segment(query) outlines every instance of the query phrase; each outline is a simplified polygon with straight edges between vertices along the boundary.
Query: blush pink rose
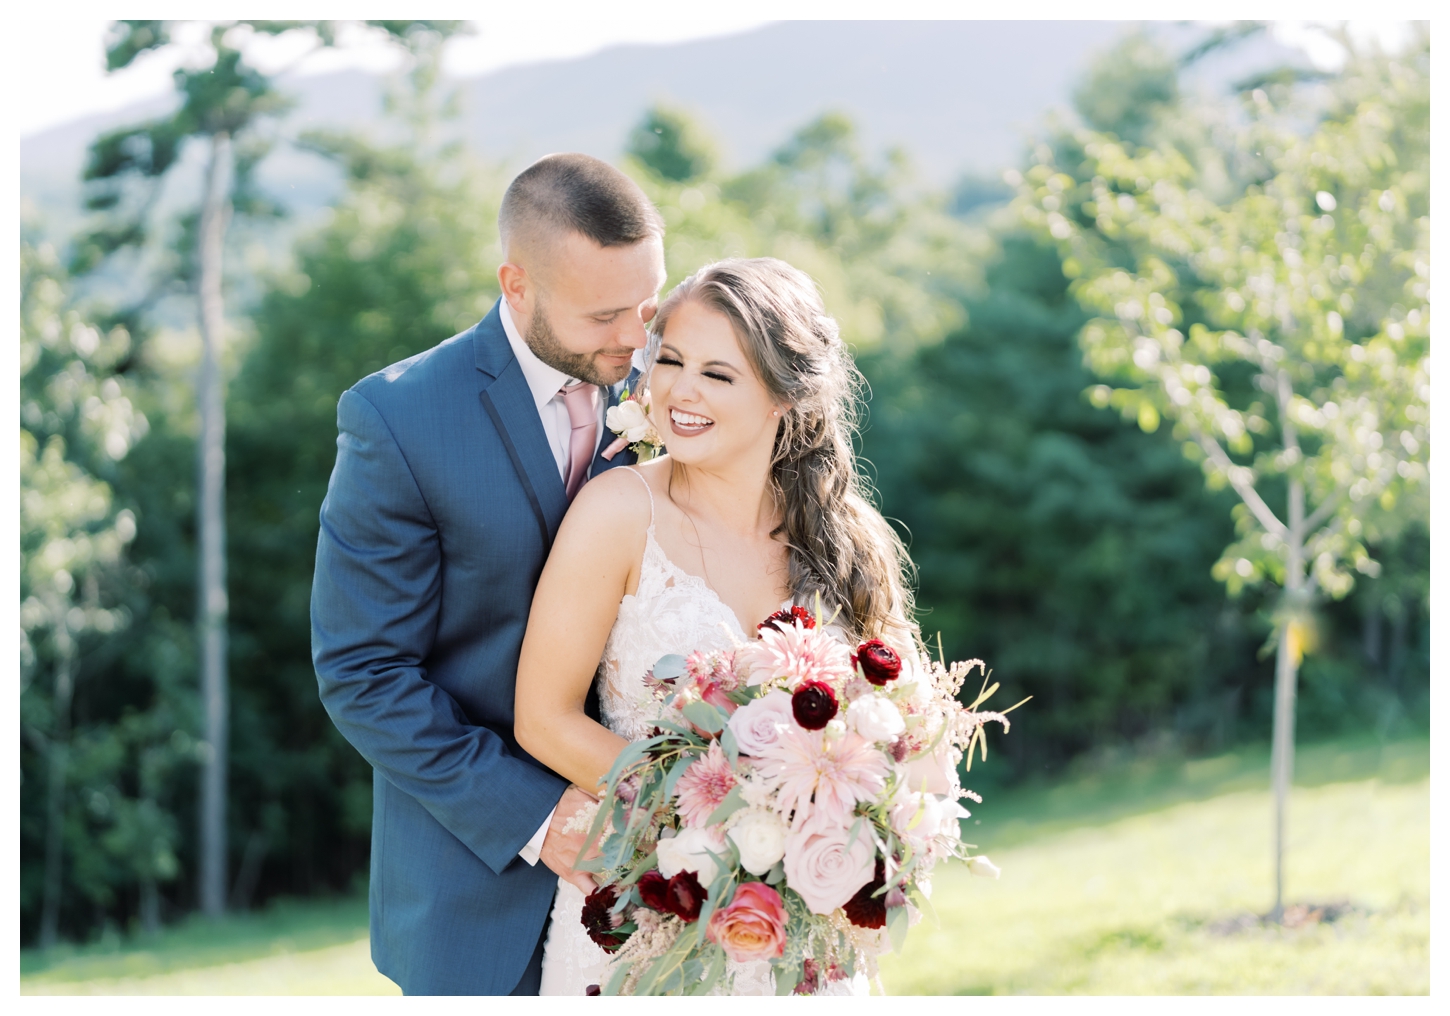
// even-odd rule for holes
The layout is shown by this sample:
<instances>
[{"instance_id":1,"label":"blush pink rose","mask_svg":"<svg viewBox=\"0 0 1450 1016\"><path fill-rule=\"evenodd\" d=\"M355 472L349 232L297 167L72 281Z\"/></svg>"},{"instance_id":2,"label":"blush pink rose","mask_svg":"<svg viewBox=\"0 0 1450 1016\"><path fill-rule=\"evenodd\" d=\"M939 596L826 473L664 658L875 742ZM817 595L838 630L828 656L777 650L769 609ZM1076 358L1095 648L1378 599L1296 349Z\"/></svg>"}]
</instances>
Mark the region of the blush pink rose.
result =
<instances>
[{"instance_id":1,"label":"blush pink rose","mask_svg":"<svg viewBox=\"0 0 1450 1016\"><path fill-rule=\"evenodd\" d=\"M774 690L738 709L729 719L728 726L735 738L737 746L742 753L757 758L770 756L779 741L781 727L793 723L791 695L783 691Z\"/></svg>"},{"instance_id":2,"label":"blush pink rose","mask_svg":"<svg viewBox=\"0 0 1450 1016\"><path fill-rule=\"evenodd\" d=\"M707 926L707 937L721 947L729 958L737 962L771 959L782 956L786 938L784 906L776 890L762 882L748 882L739 886L730 905L714 912Z\"/></svg>"},{"instance_id":3,"label":"blush pink rose","mask_svg":"<svg viewBox=\"0 0 1450 1016\"><path fill-rule=\"evenodd\" d=\"M874 877L876 853L869 834L864 828L857 831L854 841L850 837L850 826L816 820L809 822L788 837L784 859L785 884L798 893L813 913L825 915L842 906Z\"/></svg>"}]
</instances>

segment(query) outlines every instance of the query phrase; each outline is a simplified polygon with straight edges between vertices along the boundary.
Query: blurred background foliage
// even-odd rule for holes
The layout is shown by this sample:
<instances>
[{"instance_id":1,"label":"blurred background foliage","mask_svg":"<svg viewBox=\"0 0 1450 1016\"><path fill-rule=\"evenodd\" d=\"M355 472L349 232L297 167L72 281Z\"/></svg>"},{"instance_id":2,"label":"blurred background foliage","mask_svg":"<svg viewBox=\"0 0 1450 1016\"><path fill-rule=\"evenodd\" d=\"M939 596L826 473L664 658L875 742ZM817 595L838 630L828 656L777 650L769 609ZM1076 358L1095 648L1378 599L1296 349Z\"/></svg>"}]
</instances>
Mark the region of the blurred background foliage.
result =
<instances>
[{"instance_id":1,"label":"blurred background foliage","mask_svg":"<svg viewBox=\"0 0 1450 1016\"><path fill-rule=\"evenodd\" d=\"M1273 665L1264 652L1275 602L1260 588L1228 592L1211 569L1234 535L1231 492L1212 490L1169 433L1093 404L1079 334L1090 316L1072 295L1064 254L1009 206L1015 185L970 174L943 193L920 185L905 152L863 153L848 118L830 113L802 126L758 165L727 173L706 131L678 108L644 111L624 163L665 214L669 284L719 256L773 254L814 275L871 385L862 447L886 514L899 525L920 568L921 624L951 658L986 658L1009 699L1035 696L971 782L1001 784L1131 752L1201 753L1267 737ZM27 234L21 235L22 685L21 930L28 944L50 931L78 940L155 927L194 909L198 732L194 624L195 333L165 314L117 314L64 267L74 255ZM320 504L334 457L336 398L357 379L474 324L496 299L496 207L508 174L443 141L449 106L431 74L415 74L394 95L388 139L316 133L305 142L343 169L348 185L337 205L270 266L235 258L234 291L249 294L231 325L227 466L231 641L230 905L241 910L277 896L342 893L367 876L371 774L319 707L309 655L308 599ZM1369 729L1387 737L1428 726L1428 525L1416 520L1368 549L1382 569L1319 610L1320 645L1304 660L1298 721L1305 738ZM1204 188L1229 191L1255 168L1218 141L1242 113L1238 95L1210 101L1177 84L1195 52L1178 57L1131 36L1089 70L1073 98L1080 123L1123 142L1197 159ZM1372 53L1325 82L1255 81L1311 130L1336 103L1356 103ZM1078 124L1050 120L1019 162L1023 171L1073 149Z\"/></svg>"}]
</instances>

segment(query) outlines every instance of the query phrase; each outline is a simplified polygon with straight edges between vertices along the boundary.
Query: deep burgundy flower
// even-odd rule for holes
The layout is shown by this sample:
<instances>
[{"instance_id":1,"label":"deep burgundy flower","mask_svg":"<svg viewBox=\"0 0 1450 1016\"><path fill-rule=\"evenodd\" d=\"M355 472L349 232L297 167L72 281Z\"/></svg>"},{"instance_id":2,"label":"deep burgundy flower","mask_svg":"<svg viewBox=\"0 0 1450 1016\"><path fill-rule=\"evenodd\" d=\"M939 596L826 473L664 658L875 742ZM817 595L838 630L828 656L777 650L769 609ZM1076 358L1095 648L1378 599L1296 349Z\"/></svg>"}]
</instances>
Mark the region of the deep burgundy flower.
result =
<instances>
[{"instance_id":1,"label":"deep burgundy flower","mask_svg":"<svg viewBox=\"0 0 1450 1016\"><path fill-rule=\"evenodd\" d=\"M885 886L884 861L878 856L873 880L859 890L844 906L844 911L848 919L855 925L865 928L880 928L886 925L886 902L885 895L873 897L873 894Z\"/></svg>"},{"instance_id":2,"label":"deep burgundy flower","mask_svg":"<svg viewBox=\"0 0 1450 1016\"><path fill-rule=\"evenodd\" d=\"M638 880L637 886L641 899L645 906L662 913L668 912L668 888L669 882L657 869L645 872Z\"/></svg>"},{"instance_id":3,"label":"deep burgundy flower","mask_svg":"<svg viewBox=\"0 0 1450 1016\"><path fill-rule=\"evenodd\" d=\"M788 610L783 609L772 614L757 626L758 631L768 627L774 627L778 630L789 627L798 620L805 629L814 629L816 625L816 618L806 609L799 606L792 606Z\"/></svg>"},{"instance_id":4,"label":"deep burgundy flower","mask_svg":"<svg viewBox=\"0 0 1450 1016\"><path fill-rule=\"evenodd\" d=\"M601 996L601 989L599 984L596 983L587 985L585 989L585 996Z\"/></svg>"},{"instance_id":5,"label":"deep burgundy flower","mask_svg":"<svg viewBox=\"0 0 1450 1016\"><path fill-rule=\"evenodd\" d=\"M680 871L668 881L665 909L689 924L698 920L701 908L707 894L693 871Z\"/></svg>"},{"instance_id":6,"label":"deep burgundy flower","mask_svg":"<svg viewBox=\"0 0 1450 1016\"><path fill-rule=\"evenodd\" d=\"M585 899L581 914L581 921L590 939L607 952L615 952L629 936L621 936L619 929L623 923L623 916L611 913L612 909L618 898L613 887L606 885L598 888Z\"/></svg>"},{"instance_id":7,"label":"deep burgundy flower","mask_svg":"<svg viewBox=\"0 0 1450 1016\"><path fill-rule=\"evenodd\" d=\"M872 639L860 644L853 660L859 665L863 675L872 685L883 686L898 677L902 664L899 655L879 639Z\"/></svg>"},{"instance_id":8,"label":"deep burgundy flower","mask_svg":"<svg viewBox=\"0 0 1450 1016\"><path fill-rule=\"evenodd\" d=\"M809 730L821 730L838 713L838 706L834 693L828 684L817 681L806 681L801 684L793 694L791 704L795 720L803 728Z\"/></svg>"}]
</instances>

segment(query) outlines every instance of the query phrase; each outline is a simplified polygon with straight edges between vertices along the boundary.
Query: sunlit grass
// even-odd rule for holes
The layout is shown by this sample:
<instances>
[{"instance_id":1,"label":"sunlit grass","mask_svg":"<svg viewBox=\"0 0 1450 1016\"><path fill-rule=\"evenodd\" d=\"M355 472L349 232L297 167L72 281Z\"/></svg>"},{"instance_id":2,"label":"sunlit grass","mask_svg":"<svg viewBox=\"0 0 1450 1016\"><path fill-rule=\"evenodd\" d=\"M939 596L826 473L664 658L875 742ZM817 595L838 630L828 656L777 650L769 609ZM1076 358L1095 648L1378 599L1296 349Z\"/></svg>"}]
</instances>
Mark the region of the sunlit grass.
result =
<instances>
[{"instance_id":1,"label":"sunlit grass","mask_svg":"<svg viewBox=\"0 0 1450 1016\"><path fill-rule=\"evenodd\" d=\"M1349 902L1358 910L1330 924L1293 929L1259 928L1226 936L1211 929L1218 921L1266 911L1271 901L1267 759L1258 749L1196 761L1138 760L1081 771L1051 785L994 791L967 824L971 838L1004 869L1000 882L973 878L956 865L938 871L933 899L939 927L929 917L912 932L906 955L882 963L888 993L1415 993L1429 990L1429 803L1427 742L1322 744L1302 750L1290 816L1289 894L1291 902ZM22 994L397 994L397 988L374 970L368 954L366 901L286 902L214 925L195 918L155 937L21 954Z\"/></svg>"},{"instance_id":2,"label":"sunlit grass","mask_svg":"<svg viewBox=\"0 0 1450 1016\"><path fill-rule=\"evenodd\" d=\"M1295 787L1290 810L1288 890L1289 902L1349 902L1358 912L1329 924L1290 929L1267 927L1223 935L1213 924L1268 909L1272 901L1269 794L1257 754L1178 765L1176 778L1129 767L1032 793L998 807L999 820L971 826L974 838L1004 871L1000 882L974 878L955 865L939 872L933 897L939 927L929 917L913 931L906 953L883 961L883 981L891 994L1023 993L1184 994L1227 993L1425 993L1429 986L1429 817L1428 746L1418 742L1386 746L1321 746L1303 753L1300 769L1305 786Z\"/></svg>"},{"instance_id":3,"label":"sunlit grass","mask_svg":"<svg viewBox=\"0 0 1450 1016\"><path fill-rule=\"evenodd\" d=\"M367 903L364 898L315 901L280 901L262 911L211 922L196 916L155 936L79 947L62 946L46 954L27 949L21 955L21 991L27 994L398 994L398 988L374 969L369 956Z\"/></svg>"}]
</instances>

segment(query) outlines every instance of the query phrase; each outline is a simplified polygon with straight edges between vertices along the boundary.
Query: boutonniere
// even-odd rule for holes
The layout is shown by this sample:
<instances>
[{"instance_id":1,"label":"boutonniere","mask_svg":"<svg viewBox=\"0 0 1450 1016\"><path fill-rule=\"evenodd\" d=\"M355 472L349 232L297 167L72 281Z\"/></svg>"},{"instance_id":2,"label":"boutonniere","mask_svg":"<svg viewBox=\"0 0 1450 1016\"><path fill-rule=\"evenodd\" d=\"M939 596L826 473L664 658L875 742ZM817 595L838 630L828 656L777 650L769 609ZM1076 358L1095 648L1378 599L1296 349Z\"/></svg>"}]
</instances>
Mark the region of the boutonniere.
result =
<instances>
[{"instance_id":1,"label":"boutonniere","mask_svg":"<svg viewBox=\"0 0 1450 1016\"><path fill-rule=\"evenodd\" d=\"M640 399L637 392L631 392L626 388L621 394L618 404L607 409L605 420L606 426L618 436L601 454L607 461L627 447L634 452L639 463L647 462L664 452L664 443L659 433L649 418L649 403Z\"/></svg>"}]
</instances>

